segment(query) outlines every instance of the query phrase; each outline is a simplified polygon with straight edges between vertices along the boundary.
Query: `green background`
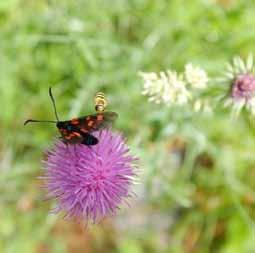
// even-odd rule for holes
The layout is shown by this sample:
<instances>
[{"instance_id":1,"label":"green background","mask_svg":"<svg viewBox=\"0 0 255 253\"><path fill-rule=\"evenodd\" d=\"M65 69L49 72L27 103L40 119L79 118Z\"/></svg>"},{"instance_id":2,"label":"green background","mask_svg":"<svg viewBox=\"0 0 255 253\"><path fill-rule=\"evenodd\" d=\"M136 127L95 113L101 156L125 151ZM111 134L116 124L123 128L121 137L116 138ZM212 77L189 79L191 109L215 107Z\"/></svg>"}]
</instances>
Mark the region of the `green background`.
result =
<instances>
[{"instance_id":1,"label":"green background","mask_svg":"<svg viewBox=\"0 0 255 253\"><path fill-rule=\"evenodd\" d=\"M212 75L217 77L224 68L224 62L229 60L235 55L247 56L249 52L254 53L255 2L251 0L196 0L192 1L176 0L84 1L52 0L0 0L0 101L1 105L0 130L0 252L7 253L25 252L48 253L68 252L111 253L153 253L254 253L255 243L255 164L254 119L245 114L234 120L230 119L229 111L217 108L213 114L192 113L189 108L169 108L148 103L147 98L141 95L142 81L138 75L139 71L157 71L170 68L182 71L185 64L190 61L203 67ZM81 225L66 221L59 216L48 214L54 203L44 200L44 192L37 177L42 174L41 160L45 149L49 148L57 135L57 129L52 125L39 124L22 126L26 118L53 119L54 115L48 95L48 87L52 85L61 119L68 119L74 116L80 116L93 112L93 96L98 91L105 91L110 101L109 109L118 112L119 118L115 126L126 135L132 154L140 157L139 172L140 184L134 187L137 196L131 202L131 207L124 206L116 217L111 217L96 225L91 225L85 228ZM212 89L209 98L215 96Z\"/></svg>"}]
</instances>

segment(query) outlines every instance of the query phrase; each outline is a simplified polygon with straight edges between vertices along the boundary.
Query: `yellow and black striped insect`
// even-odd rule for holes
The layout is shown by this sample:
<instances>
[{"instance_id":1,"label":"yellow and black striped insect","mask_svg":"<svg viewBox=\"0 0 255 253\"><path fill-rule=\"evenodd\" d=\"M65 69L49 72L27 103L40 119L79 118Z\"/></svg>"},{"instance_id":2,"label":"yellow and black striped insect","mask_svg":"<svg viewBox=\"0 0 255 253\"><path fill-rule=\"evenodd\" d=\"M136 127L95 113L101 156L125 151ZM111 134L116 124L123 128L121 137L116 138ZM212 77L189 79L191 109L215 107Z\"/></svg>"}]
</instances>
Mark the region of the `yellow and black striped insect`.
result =
<instances>
[{"instance_id":1,"label":"yellow and black striped insect","mask_svg":"<svg viewBox=\"0 0 255 253\"><path fill-rule=\"evenodd\" d=\"M107 105L107 101L103 93L98 93L95 97L95 108L97 112L96 114L89 115L82 117L78 118L74 118L70 120L64 121L60 121L57 112L54 98L52 94L51 87L49 89L49 94L53 105L56 121L50 120L39 120L29 119L24 122L24 125L31 122L39 122L56 123L56 126L58 129L64 142L70 144L78 144L78 143L90 146L91 145L96 145L99 141L94 135L93 137L93 132L104 128L108 128L118 117L117 113L113 112L104 112L105 108Z\"/></svg>"},{"instance_id":2,"label":"yellow and black striped insect","mask_svg":"<svg viewBox=\"0 0 255 253\"><path fill-rule=\"evenodd\" d=\"M108 102L104 93L102 92L97 92L95 96L94 103L95 101L95 110L98 112L104 112L104 111L108 104Z\"/></svg>"}]
</instances>

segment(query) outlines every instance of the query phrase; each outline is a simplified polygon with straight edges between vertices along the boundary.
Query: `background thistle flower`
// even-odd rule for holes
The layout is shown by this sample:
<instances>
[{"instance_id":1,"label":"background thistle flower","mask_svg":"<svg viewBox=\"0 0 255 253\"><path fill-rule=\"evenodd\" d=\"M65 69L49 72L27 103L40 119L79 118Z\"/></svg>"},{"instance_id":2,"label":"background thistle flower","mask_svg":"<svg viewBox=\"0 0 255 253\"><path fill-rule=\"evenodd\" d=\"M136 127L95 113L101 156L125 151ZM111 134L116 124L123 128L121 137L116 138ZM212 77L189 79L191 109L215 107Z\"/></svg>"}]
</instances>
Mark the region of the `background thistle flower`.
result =
<instances>
[{"instance_id":1,"label":"background thistle flower","mask_svg":"<svg viewBox=\"0 0 255 253\"><path fill-rule=\"evenodd\" d=\"M253 114L255 113L255 79L253 61L253 57L250 53L246 61L242 60L239 56L234 58L232 64L227 64L227 69L224 74L223 82L229 86L227 97L225 104L227 106L232 106L234 114L237 115L242 109L244 107Z\"/></svg>"},{"instance_id":2,"label":"background thistle flower","mask_svg":"<svg viewBox=\"0 0 255 253\"><path fill-rule=\"evenodd\" d=\"M54 148L49 151L47 159L44 162L46 170L43 178L45 179L49 197L57 200L57 206L53 212L65 211L67 218L72 217L80 219L91 220L95 222L104 217L115 213L124 199L130 196L131 192L131 186L135 175L134 170L134 163L136 159L129 154L129 150L120 134L113 133L109 130L103 130L94 134L100 139L98 144L94 146L76 145L67 145L60 141L56 142Z\"/></svg>"}]
</instances>

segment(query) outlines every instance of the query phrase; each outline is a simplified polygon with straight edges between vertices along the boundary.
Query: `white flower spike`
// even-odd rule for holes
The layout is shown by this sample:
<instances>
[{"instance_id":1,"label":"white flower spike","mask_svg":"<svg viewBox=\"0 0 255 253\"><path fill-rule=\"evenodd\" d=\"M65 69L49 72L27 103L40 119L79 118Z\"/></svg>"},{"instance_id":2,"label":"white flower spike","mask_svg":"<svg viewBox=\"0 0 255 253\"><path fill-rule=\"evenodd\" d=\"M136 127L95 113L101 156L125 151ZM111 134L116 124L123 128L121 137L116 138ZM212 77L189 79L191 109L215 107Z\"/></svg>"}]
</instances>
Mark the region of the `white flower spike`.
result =
<instances>
[{"instance_id":1,"label":"white flower spike","mask_svg":"<svg viewBox=\"0 0 255 253\"><path fill-rule=\"evenodd\" d=\"M192 88L197 89L203 89L207 87L208 79L209 81L206 71L201 68L197 66L194 66L190 63L189 63L185 65L185 77L186 81L190 84Z\"/></svg>"}]
</instances>

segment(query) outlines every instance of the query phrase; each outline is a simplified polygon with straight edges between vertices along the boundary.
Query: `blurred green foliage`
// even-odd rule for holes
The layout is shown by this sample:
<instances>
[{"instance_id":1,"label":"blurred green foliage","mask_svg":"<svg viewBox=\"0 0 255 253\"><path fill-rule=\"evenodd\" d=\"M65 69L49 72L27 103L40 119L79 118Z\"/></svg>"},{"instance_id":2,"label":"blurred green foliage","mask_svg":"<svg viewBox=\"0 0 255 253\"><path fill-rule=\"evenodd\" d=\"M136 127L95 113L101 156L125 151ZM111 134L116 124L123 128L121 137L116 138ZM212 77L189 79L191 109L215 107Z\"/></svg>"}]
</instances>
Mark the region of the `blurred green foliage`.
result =
<instances>
[{"instance_id":1,"label":"blurred green foliage","mask_svg":"<svg viewBox=\"0 0 255 253\"><path fill-rule=\"evenodd\" d=\"M176 0L120 0L112 1L104 0L77 1L59 0L1 0L0 5L0 98L1 102L0 137L0 252L8 253L25 252L55 252L105 252L140 253L144 252L183 253L253 253L255 238L255 193L254 120L245 115L233 121L226 110L217 110L213 115L195 114L180 109L172 110L148 103L141 93L141 81L137 74L140 71L157 71L169 68L180 70L186 62L193 62L205 67L210 74L216 74L223 69L223 63L236 54L243 56L254 51L254 18L255 4L253 0L196 0L192 1ZM41 162L43 151L51 145L56 133L54 126L40 124L23 127L23 123L27 118L52 119L54 115L47 92L51 84L62 120L93 112L93 96L98 91L105 91L110 101L109 109L119 112L120 117L116 125L127 137L133 153L140 157L141 184L135 190L138 196L131 204L132 208L124 207L118 216L86 229L79 225L64 221L48 212L53 203L44 201L44 192L37 177L42 173Z\"/></svg>"}]
</instances>

